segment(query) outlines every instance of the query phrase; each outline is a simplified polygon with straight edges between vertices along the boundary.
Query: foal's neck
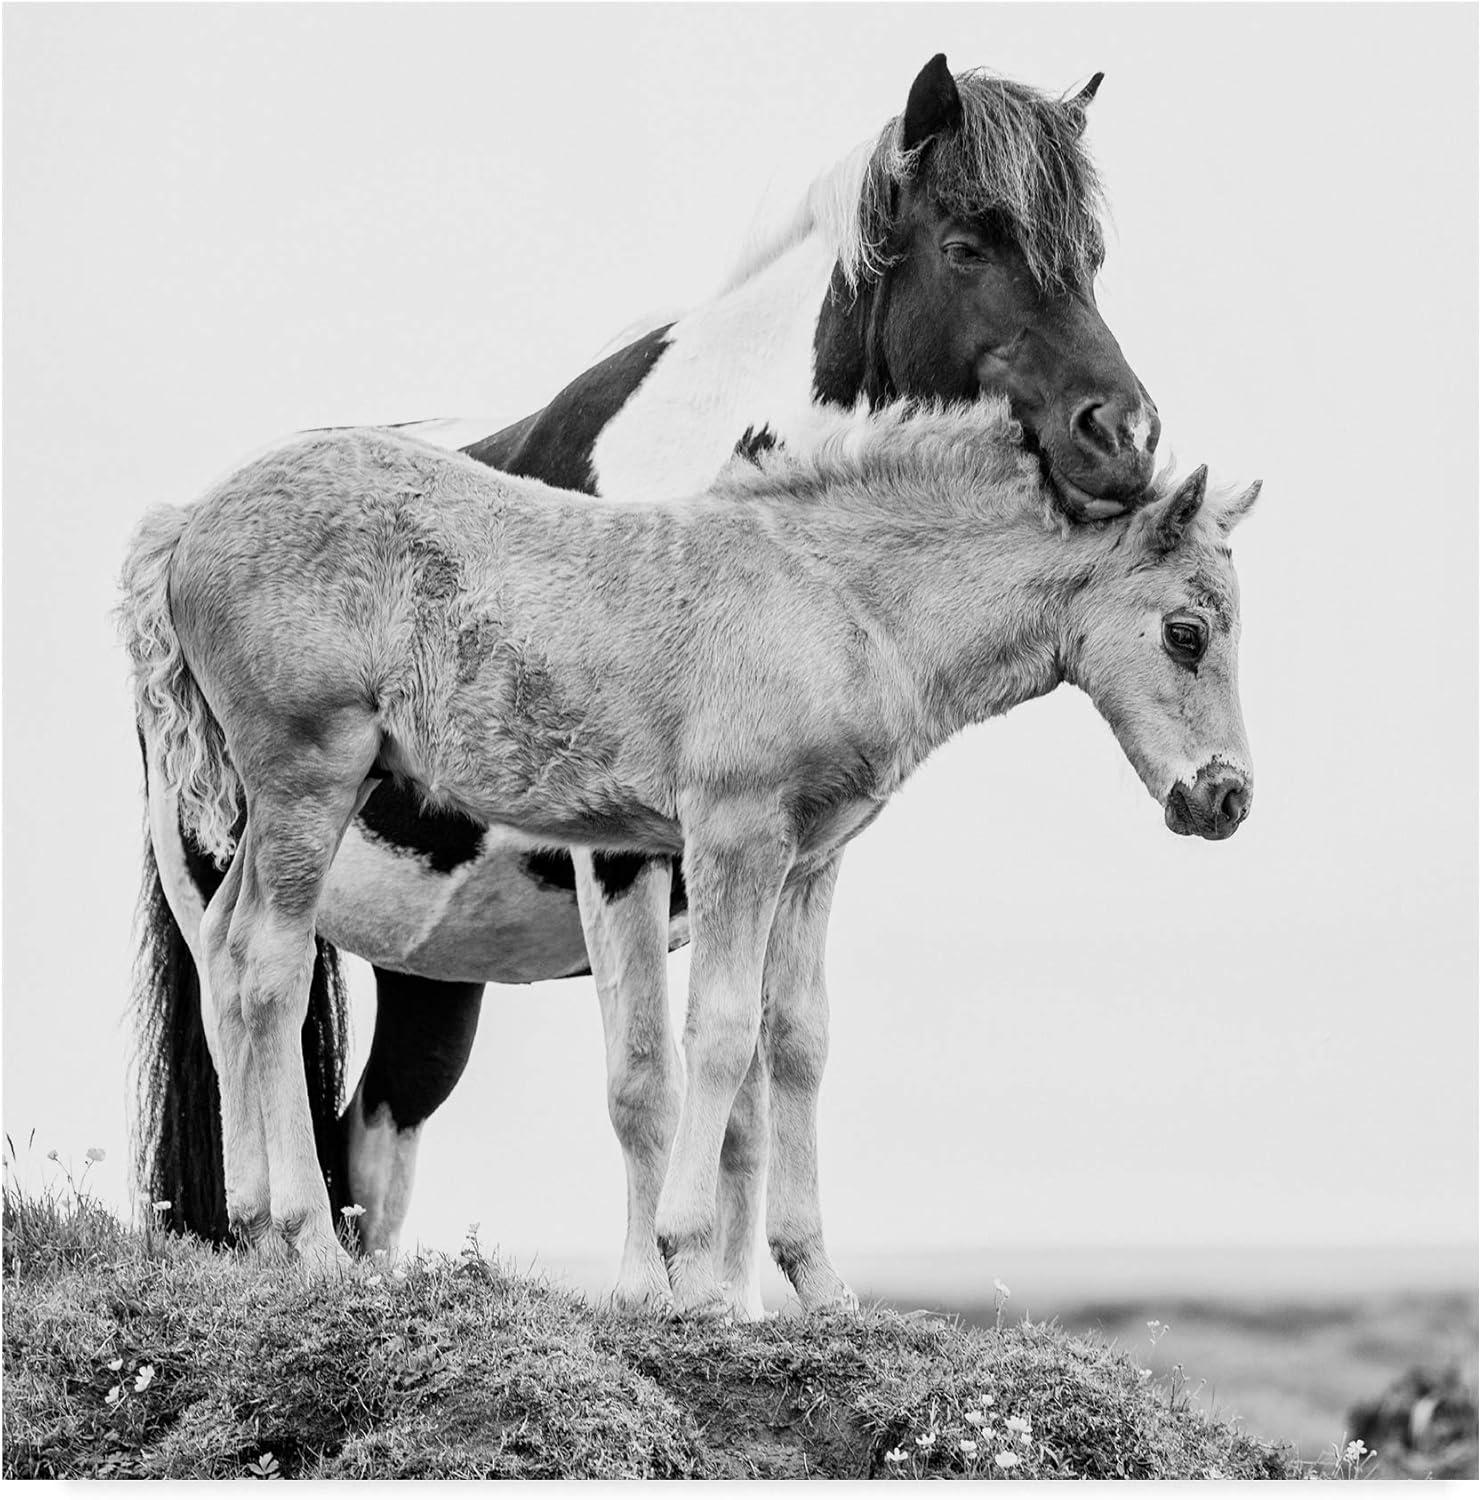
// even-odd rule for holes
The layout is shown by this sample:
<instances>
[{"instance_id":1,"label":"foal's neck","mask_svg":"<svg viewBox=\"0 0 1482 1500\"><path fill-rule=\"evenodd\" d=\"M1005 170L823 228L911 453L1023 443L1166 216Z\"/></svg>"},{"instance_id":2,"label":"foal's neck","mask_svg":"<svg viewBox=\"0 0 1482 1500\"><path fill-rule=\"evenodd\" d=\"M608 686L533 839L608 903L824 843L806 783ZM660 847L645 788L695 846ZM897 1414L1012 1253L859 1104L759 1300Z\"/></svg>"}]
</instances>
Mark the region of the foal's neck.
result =
<instances>
[{"instance_id":1,"label":"foal's neck","mask_svg":"<svg viewBox=\"0 0 1482 1500\"><path fill-rule=\"evenodd\" d=\"M981 722L1053 689L1064 679L1063 665L1072 603L1095 567L1095 545L1089 538L1057 527L1035 506L1022 506L998 512L990 507L971 513L942 510L920 518L867 508L852 515L853 531L840 538L834 555L841 583L894 646L915 685L919 733L932 749L969 724Z\"/></svg>"}]
</instances>

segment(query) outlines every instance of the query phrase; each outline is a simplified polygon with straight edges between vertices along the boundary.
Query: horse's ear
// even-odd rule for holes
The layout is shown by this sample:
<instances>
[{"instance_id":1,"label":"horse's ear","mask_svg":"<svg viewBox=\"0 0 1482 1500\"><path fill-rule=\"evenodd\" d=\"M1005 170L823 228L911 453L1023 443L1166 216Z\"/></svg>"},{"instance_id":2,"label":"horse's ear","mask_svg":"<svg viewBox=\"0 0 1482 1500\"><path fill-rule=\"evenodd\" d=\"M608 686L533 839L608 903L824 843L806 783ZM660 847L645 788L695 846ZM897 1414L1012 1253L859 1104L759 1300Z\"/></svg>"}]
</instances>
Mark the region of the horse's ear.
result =
<instances>
[{"instance_id":1,"label":"horse's ear","mask_svg":"<svg viewBox=\"0 0 1482 1500\"><path fill-rule=\"evenodd\" d=\"M1073 97L1064 101L1064 106L1073 119L1078 133L1084 131L1088 106L1094 99L1104 78L1104 73L1098 70Z\"/></svg>"},{"instance_id":2,"label":"horse's ear","mask_svg":"<svg viewBox=\"0 0 1482 1500\"><path fill-rule=\"evenodd\" d=\"M1242 520L1246 517L1254 506L1262 490L1262 480L1257 480L1244 491L1222 505L1218 519L1219 531L1226 536Z\"/></svg>"},{"instance_id":3,"label":"horse's ear","mask_svg":"<svg viewBox=\"0 0 1482 1500\"><path fill-rule=\"evenodd\" d=\"M1145 547L1159 555L1170 553L1178 547L1186 530L1204 502L1208 473L1207 465L1200 465L1180 486L1170 498L1137 514Z\"/></svg>"},{"instance_id":4,"label":"horse's ear","mask_svg":"<svg viewBox=\"0 0 1482 1500\"><path fill-rule=\"evenodd\" d=\"M914 150L940 134L956 129L962 121L963 109L957 85L948 68L944 54L937 54L920 71L911 88L902 122L901 149L908 152Z\"/></svg>"}]
</instances>

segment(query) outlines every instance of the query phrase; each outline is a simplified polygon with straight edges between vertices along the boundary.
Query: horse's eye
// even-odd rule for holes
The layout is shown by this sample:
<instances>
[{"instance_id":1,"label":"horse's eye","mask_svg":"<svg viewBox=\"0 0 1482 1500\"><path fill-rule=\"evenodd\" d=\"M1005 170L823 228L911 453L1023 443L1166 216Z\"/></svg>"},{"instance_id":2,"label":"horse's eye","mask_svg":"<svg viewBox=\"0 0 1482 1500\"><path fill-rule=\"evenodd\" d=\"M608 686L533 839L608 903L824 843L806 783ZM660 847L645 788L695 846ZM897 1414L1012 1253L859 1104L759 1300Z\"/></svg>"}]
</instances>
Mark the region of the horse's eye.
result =
<instances>
[{"instance_id":1,"label":"horse's eye","mask_svg":"<svg viewBox=\"0 0 1482 1500\"><path fill-rule=\"evenodd\" d=\"M1186 663L1198 662L1206 648L1206 636L1204 628L1200 623L1186 619L1172 619L1164 621L1163 636L1165 648L1174 659Z\"/></svg>"},{"instance_id":2,"label":"horse's eye","mask_svg":"<svg viewBox=\"0 0 1482 1500\"><path fill-rule=\"evenodd\" d=\"M975 245L962 241L950 241L943 248L944 253L949 262L956 265L967 265L980 262L985 259L983 251Z\"/></svg>"}]
</instances>

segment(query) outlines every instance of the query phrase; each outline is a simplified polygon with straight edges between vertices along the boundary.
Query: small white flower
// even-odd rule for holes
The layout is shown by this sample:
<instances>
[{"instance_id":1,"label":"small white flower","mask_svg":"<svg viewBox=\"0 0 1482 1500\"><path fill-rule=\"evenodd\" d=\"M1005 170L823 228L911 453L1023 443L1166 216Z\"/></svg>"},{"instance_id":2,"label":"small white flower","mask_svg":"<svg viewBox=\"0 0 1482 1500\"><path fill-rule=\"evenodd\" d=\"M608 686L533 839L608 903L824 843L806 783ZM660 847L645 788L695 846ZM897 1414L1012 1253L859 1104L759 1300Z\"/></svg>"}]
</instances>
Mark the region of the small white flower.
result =
<instances>
[{"instance_id":1,"label":"small white flower","mask_svg":"<svg viewBox=\"0 0 1482 1500\"><path fill-rule=\"evenodd\" d=\"M893 1465L899 1465L905 1462L908 1455L903 1449L898 1447L888 1452L885 1456L887 1462Z\"/></svg>"},{"instance_id":2,"label":"small white flower","mask_svg":"<svg viewBox=\"0 0 1482 1500\"><path fill-rule=\"evenodd\" d=\"M995 1397L993 1393L983 1393L981 1397L981 1403L984 1408L992 1408L995 1404Z\"/></svg>"},{"instance_id":3,"label":"small white flower","mask_svg":"<svg viewBox=\"0 0 1482 1500\"><path fill-rule=\"evenodd\" d=\"M155 1372L153 1364L144 1364L139 1370L136 1376L134 1386L136 1392L143 1392L152 1382Z\"/></svg>"},{"instance_id":4,"label":"small white flower","mask_svg":"<svg viewBox=\"0 0 1482 1500\"><path fill-rule=\"evenodd\" d=\"M88 1148L85 1153L87 1161L94 1163L99 1163L106 1159L106 1153L104 1149L99 1147L94 1146Z\"/></svg>"},{"instance_id":5,"label":"small white flower","mask_svg":"<svg viewBox=\"0 0 1482 1500\"><path fill-rule=\"evenodd\" d=\"M120 1357L113 1360L108 1363L108 1368L112 1371L116 1372L122 1369L123 1359Z\"/></svg>"},{"instance_id":6,"label":"small white flower","mask_svg":"<svg viewBox=\"0 0 1482 1500\"><path fill-rule=\"evenodd\" d=\"M938 1435L935 1428L927 1433L919 1436L916 1439L917 1446L924 1451L933 1446L936 1440Z\"/></svg>"},{"instance_id":7,"label":"small white flower","mask_svg":"<svg viewBox=\"0 0 1482 1500\"><path fill-rule=\"evenodd\" d=\"M970 1425L977 1427L984 1425L986 1420L983 1411L975 1409L964 1412L964 1420Z\"/></svg>"},{"instance_id":8,"label":"small white flower","mask_svg":"<svg viewBox=\"0 0 1482 1500\"><path fill-rule=\"evenodd\" d=\"M1345 1448L1344 1455L1346 1461L1352 1464L1360 1461L1368 1451L1366 1444L1362 1440L1356 1439L1349 1442Z\"/></svg>"},{"instance_id":9,"label":"small white flower","mask_svg":"<svg viewBox=\"0 0 1482 1500\"><path fill-rule=\"evenodd\" d=\"M122 1398L122 1389L121 1385L115 1385L110 1389L105 1399L107 1403L111 1406L117 1405Z\"/></svg>"},{"instance_id":10,"label":"small white flower","mask_svg":"<svg viewBox=\"0 0 1482 1500\"><path fill-rule=\"evenodd\" d=\"M1001 1468L1006 1470L1011 1469L1019 1465L1021 1461L1019 1456L1011 1451L1005 1451L996 1455L995 1463Z\"/></svg>"},{"instance_id":11,"label":"small white flower","mask_svg":"<svg viewBox=\"0 0 1482 1500\"><path fill-rule=\"evenodd\" d=\"M1022 1435L1027 1435L1030 1430L1030 1422L1027 1418L1015 1416L1006 1419L1006 1427L1012 1432Z\"/></svg>"},{"instance_id":12,"label":"small white flower","mask_svg":"<svg viewBox=\"0 0 1482 1500\"><path fill-rule=\"evenodd\" d=\"M978 1448L976 1441L969 1439L964 1439L959 1441L959 1447L963 1454L968 1457L972 1457L977 1454Z\"/></svg>"},{"instance_id":13,"label":"small white flower","mask_svg":"<svg viewBox=\"0 0 1482 1500\"><path fill-rule=\"evenodd\" d=\"M375 1274L368 1278L365 1283L367 1287L374 1287L382 1284L383 1278L380 1274Z\"/></svg>"},{"instance_id":14,"label":"small white flower","mask_svg":"<svg viewBox=\"0 0 1482 1500\"><path fill-rule=\"evenodd\" d=\"M993 1285L998 1295L1007 1300L1011 1295L1009 1287L999 1278L995 1278Z\"/></svg>"},{"instance_id":15,"label":"small white flower","mask_svg":"<svg viewBox=\"0 0 1482 1500\"><path fill-rule=\"evenodd\" d=\"M393 1279L403 1282L407 1280L407 1271L400 1269L396 1269L391 1272Z\"/></svg>"},{"instance_id":16,"label":"small white flower","mask_svg":"<svg viewBox=\"0 0 1482 1500\"><path fill-rule=\"evenodd\" d=\"M1150 1379L1153 1373L1151 1369L1147 1368L1139 1368L1137 1373L1140 1381L1144 1382Z\"/></svg>"},{"instance_id":17,"label":"small white flower","mask_svg":"<svg viewBox=\"0 0 1482 1500\"><path fill-rule=\"evenodd\" d=\"M1218 1467L1212 1467L1207 1471L1206 1478L1209 1480L1222 1481L1228 1478Z\"/></svg>"},{"instance_id":18,"label":"small white flower","mask_svg":"<svg viewBox=\"0 0 1482 1500\"><path fill-rule=\"evenodd\" d=\"M162 1199L153 1202L151 1206L154 1211L162 1213L169 1211L172 1207L172 1200Z\"/></svg>"},{"instance_id":19,"label":"small white flower","mask_svg":"<svg viewBox=\"0 0 1482 1500\"><path fill-rule=\"evenodd\" d=\"M343 1218L348 1219L355 1219L365 1214L366 1210L364 1207L358 1204L343 1206L340 1211Z\"/></svg>"}]
</instances>

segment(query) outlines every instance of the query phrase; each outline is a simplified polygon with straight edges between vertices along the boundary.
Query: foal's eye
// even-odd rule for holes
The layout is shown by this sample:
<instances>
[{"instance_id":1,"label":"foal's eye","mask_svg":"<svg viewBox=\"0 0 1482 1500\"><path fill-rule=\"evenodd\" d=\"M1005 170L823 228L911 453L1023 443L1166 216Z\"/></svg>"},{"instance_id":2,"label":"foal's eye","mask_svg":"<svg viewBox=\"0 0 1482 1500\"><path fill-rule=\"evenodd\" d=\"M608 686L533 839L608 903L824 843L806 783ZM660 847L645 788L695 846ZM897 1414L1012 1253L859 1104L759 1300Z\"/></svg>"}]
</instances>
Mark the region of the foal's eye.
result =
<instances>
[{"instance_id":1,"label":"foal's eye","mask_svg":"<svg viewBox=\"0 0 1482 1500\"><path fill-rule=\"evenodd\" d=\"M1185 618L1165 619L1163 627L1163 640L1166 651L1176 660L1185 663L1196 663L1205 652L1207 641L1204 626L1199 622Z\"/></svg>"}]
</instances>

